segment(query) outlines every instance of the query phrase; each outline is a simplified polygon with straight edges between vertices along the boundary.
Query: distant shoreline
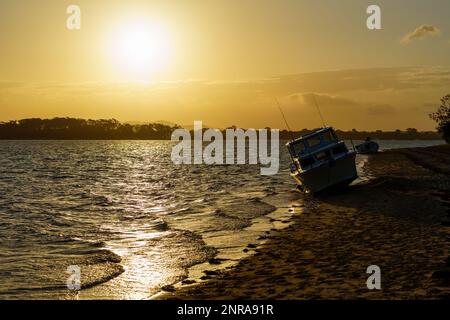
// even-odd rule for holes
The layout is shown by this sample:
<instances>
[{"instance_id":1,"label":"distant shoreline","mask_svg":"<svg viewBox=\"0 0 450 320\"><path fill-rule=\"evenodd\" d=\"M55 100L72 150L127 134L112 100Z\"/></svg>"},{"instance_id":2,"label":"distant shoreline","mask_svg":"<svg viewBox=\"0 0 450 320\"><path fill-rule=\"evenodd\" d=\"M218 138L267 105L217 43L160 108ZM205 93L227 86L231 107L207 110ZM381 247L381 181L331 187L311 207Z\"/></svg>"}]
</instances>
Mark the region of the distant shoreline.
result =
<instances>
[{"instance_id":1,"label":"distant shoreline","mask_svg":"<svg viewBox=\"0 0 450 320\"><path fill-rule=\"evenodd\" d=\"M0 122L0 140L171 140L171 136L174 130L182 127L180 126L160 122L144 124L136 124L122 123L117 120L113 119L90 120L73 118L61 118L45 119L33 118L4 122ZM358 131L354 129L349 131L345 131L337 129L336 132L339 138L345 140L363 140L369 137L375 140L442 140L442 136L438 132L432 131L419 131L413 128L404 130L386 131ZM293 137L298 137L308 134L316 129L304 129L291 132L284 130L280 130L279 136L281 140L289 140Z\"/></svg>"}]
</instances>

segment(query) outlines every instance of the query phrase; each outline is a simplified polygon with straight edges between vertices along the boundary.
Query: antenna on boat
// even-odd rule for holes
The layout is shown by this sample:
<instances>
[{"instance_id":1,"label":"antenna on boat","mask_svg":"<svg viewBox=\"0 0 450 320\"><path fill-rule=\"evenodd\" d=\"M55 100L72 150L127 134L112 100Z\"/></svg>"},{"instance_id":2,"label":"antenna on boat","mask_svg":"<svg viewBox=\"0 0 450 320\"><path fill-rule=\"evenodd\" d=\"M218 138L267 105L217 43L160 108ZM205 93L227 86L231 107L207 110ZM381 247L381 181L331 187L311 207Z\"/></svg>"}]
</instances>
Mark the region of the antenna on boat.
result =
<instances>
[{"instance_id":1,"label":"antenna on boat","mask_svg":"<svg viewBox=\"0 0 450 320\"><path fill-rule=\"evenodd\" d=\"M282 116L286 125L287 128L291 136L291 141L294 141L295 140L291 129L290 128L288 123L286 119L280 104L277 98L275 96L275 100Z\"/></svg>"},{"instance_id":2,"label":"antenna on boat","mask_svg":"<svg viewBox=\"0 0 450 320\"><path fill-rule=\"evenodd\" d=\"M315 97L315 95L313 92L312 95L314 102L319 114L323 127L325 128L326 126L325 122L320 109Z\"/></svg>"},{"instance_id":3,"label":"antenna on boat","mask_svg":"<svg viewBox=\"0 0 450 320\"><path fill-rule=\"evenodd\" d=\"M292 130L291 130L287 121L285 117L284 113L278 100L277 97L274 97L280 112L283 118L287 128L288 129L291 136L291 141L293 141L295 140L293 134ZM289 155L292 163L296 168L298 168L293 156L291 153L290 149L289 151Z\"/></svg>"}]
</instances>

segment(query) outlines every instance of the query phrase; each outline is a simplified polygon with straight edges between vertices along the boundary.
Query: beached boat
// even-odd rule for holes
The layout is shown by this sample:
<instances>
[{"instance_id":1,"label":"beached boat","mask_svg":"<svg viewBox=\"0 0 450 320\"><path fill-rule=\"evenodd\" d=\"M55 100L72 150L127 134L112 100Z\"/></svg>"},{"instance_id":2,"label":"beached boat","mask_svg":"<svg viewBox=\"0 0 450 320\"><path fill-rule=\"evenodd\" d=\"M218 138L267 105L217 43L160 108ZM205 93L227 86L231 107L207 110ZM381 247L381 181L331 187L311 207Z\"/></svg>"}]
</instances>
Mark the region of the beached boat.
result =
<instances>
[{"instance_id":1,"label":"beached boat","mask_svg":"<svg viewBox=\"0 0 450 320\"><path fill-rule=\"evenodd\" d=\"M295 180L300 190L306 192L317 193L332 188L339 188L348 186L351 182L357 178L357 174L355 160L356 152L348 149L344 141L340 141L332 127L325 127L314 132L289 142L286 145L288 149L292 160L291 175Z\"/></svg>"},{"instance_id":2,"label":"beached boat","mask_svg":"<svg viewBox=\"0 0 450 320\"><path fill-rule=\"evenodd\" d=\"M363 154L368 154L377 153L379 149L379 144L373 141L368 138L365 142L356 146L356 149L358 153Z\"/></svg>"}]
</instances>

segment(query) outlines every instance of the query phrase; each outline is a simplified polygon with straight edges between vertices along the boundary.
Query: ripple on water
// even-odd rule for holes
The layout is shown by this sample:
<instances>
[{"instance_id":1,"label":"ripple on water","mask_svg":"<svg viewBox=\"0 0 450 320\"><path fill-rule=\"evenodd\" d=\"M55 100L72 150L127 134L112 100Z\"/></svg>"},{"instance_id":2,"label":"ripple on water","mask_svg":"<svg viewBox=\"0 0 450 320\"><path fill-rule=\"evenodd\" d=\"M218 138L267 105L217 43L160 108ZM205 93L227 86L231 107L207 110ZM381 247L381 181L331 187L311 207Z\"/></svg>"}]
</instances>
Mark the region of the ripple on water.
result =
<instances>
[{"instance_id":1,"label":"ripple on water","mask_svg":"<svg viewBox=\"0 0 450 320\"><path fill-rule=\"evenodd\" d=\"M0 254L2 258L0 273L10 275L0 278L0 296L4 298L23 297L66 298L66 268L72 264L81 264L84 288L79 296L92 298L109 297L120 298L147 297L151 292L185 277L189 267L208 260L222 250L230 234L245 239L256 236L245 231L256 221L276 208L265 201L265 195L283 193L291 188L293 182L285 172L269 177L262 177L258 166L175 166L170 159L172 142L150 141L0 141L0 194ZM282 152L282 166L288 167L288 155Z\"/></svg>"}]
</instances>

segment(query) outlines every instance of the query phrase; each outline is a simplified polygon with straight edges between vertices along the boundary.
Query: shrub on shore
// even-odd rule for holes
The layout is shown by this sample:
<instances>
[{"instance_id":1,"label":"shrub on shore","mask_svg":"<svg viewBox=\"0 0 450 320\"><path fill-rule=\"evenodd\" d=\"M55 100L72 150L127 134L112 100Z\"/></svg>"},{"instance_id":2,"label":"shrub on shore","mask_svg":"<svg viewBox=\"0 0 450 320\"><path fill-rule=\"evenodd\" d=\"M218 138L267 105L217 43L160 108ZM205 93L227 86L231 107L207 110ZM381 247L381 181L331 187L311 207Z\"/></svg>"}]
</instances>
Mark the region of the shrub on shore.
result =
<instances>
[{"instance_id":1,"label":"shrub on shore","mask_svg":"<svg viewBox=\"0 0 450 320\"><path fill-rule=\"evenodd\" d=\"M438 132L442 134L444 139L447 143L450 143L450 94L448 94L441 99L441 104L436 112L430 114L430 118L437 122L437 128Z\"/></svg>"}]
</instances>

